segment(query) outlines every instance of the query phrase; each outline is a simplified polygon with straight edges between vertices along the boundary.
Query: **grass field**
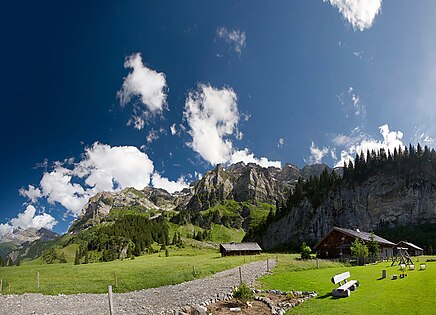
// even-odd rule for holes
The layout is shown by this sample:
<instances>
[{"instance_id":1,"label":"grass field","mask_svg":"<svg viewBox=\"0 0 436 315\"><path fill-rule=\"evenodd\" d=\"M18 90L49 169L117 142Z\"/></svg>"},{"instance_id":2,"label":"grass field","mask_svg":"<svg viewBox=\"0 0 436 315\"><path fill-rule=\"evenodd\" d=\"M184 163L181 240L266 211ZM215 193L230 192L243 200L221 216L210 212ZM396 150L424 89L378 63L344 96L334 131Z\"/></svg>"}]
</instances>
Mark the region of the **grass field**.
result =
<instances>
[{"instance_id":1,"label":"grass field","mask_svg":"<svg viewBox=\"0 0 436 315\"><path fill-rule=\"evenodd\" d=\"M398 266L390 267L390 263L385 262L374 265L353 267L321 261L321 269L313 268L314 262L310 262L313 267L307 266L289 257L284 258L280 256L278 267L274 269L273 274L262 278L261 283L263 288L270 289L309 291L316 291L318 296L289 311L287 314L436 314L436 310L433 305L436 300L436 262L426 262L427 270L419 271L419 262L414 261L418 270L407 271L408 276L403 279L391 280L393 274L400 274ZM336 286L331 281L332 276L350 270L351 278L360 281L358 289L347 298L333 298L330 293ZM387 270L388 278L380 279L383 268ZM419 261L425 261L422 256Z\"/></svg>"},{"instance_id":2,"label":"grass field","mask_svg":"<svg viewBox=\"0 0 436 315\"><path fill-rule=\"evenodd\" d=\"M75 265L71 263L46 265L48 264L35 265L33 264L0 268L0 277L3 281L3 289L1 293L8 294L31 292L49 294L96 293L102 293L107 292L107 285L114 285L114 292L124 292L179 283L202 277L252 261L262 259L266 259L267 255L249 256L221 257L217 251L205 248L201 249L187 248L177 250L169 249L170 256L165 258L165 253L141 256L133 260L114 261L103 263L95 263L83 265ZM37 272L40 272L40 288L37 288ZM115 288L115 274L116 272L118 284ZM193 271L195 267L195 276Z\"/></svg>"}]
</instances>

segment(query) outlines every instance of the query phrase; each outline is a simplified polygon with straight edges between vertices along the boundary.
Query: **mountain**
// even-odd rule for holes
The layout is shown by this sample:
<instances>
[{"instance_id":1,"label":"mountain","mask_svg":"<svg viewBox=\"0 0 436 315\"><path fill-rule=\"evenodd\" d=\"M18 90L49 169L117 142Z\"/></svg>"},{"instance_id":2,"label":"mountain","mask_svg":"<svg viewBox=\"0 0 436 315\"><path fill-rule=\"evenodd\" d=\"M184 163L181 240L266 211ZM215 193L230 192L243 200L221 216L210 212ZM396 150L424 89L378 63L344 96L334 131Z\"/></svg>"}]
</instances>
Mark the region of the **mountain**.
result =
<instances>
[{"instance_id":1,"label":"mountain","mask_svg":"<svg viewBox=\"0 0 436 315\"><path fill-rule=\"evenodd\" d=\"M245 164L241 162L225 168L221 165L217 165L213 170L206 172L202 178L183 191L171 194L162 189L150 187L139 190L128 188L118 192L100 192L90 199L83 209L82 214L70 227L69 232L74 234L93 226L98 225L106 221L113 221L119 214L134 213L140 213L152 218L166 213L171 216L186 213L191 217L199 216L201 211L206 211L220 205L227 205L232 204L230 212L238 212L239 217L237 227L247 227L250 217L244 225L245 218L242 212L246 212L253 208L252 205L257 205L264 212L263 217L267 215L269 211L276 203L285 201L289 190L293 187L300 176L306 178L319 175L327 166L323 164L305 166L302 170L291 164L285 164L282 169L274 167L265 168L253 163ZM272 205L267 208L265 204Z\"/></svg>"},{"instance_id":2,"label":"mountain","mask_svg":"<svg viewBox=\"0 0 436 315\"><path fill-rule=\"evenodd\" d=\"M327 176L323 181L323 174L317 181L301 183L288 200L287 206L280 210L278 214L260 229L249 234L246 239L256 239L264 249L276 247L281 244L290 244L296 246L304 241L312 245L318 242L332 227L336 226L367 231L380 231L381 235L396 235L403 238L407 235L410 242L413 238L420 246L436 245L436 184L436 151L411 147L404 152L395 150L393 154L382 151L378 153L372 152L367 154L367 158L357 155L355 165L351 164L344 170L343 177L335 179L329 182ZM424 234L423 230L433 226L433 233L426 233L426 238L417 238L409 231L406 235L404 227L412 227L415 234ZM403 235L396 232L399 228L403 230ZM317 193L319 198L313 197ZM329 184L320 185L324 182Z\"/></svg>"},{"instance_id":3,"label":"mountain","mask_svg":"<svg viewBox=\"0 0 436 315\"><path fill-rule=\"evenodd\" d=\"M15 262L19 256L25 256L30 249L38 242L45 242L56 239L60 235L45 228L35 229L37 228L29 228L25 229L17 228L12 231L14 232L4 235L0 240L0 256L4 258L4 261L7 261L10 257L13 262Z\"/></svg>"}]
</instances>

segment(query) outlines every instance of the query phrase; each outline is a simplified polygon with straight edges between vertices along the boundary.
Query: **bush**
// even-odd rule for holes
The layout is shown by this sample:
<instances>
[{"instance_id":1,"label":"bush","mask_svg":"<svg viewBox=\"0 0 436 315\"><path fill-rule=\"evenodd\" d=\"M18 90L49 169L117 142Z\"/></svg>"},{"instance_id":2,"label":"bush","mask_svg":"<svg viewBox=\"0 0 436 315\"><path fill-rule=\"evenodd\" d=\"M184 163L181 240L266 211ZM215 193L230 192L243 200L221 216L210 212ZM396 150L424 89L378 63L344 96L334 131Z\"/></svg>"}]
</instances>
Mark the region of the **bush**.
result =
<instances>
[{"instance_id":1,"label":"bush","mask_svg":"<svg viewBox=\"0 0 436 315\"><path fill-rule=\"evenodd\" d=\"M241 285L233 290L233 297L241 301L246 301L254 298L254 294L250 288L244 283L241 284Z\"/></svg>"},{"instance_id":2,"label":"bush","mask_svg":"<svg viewBox=\"0 0 436 315\"><path fill-rule=\"evenodd\" d=\"M301 248L301 259L305 260L310 259L310 254L312 250L311 249L305 242L303 242Z\"/></svg>"}]
</instances>

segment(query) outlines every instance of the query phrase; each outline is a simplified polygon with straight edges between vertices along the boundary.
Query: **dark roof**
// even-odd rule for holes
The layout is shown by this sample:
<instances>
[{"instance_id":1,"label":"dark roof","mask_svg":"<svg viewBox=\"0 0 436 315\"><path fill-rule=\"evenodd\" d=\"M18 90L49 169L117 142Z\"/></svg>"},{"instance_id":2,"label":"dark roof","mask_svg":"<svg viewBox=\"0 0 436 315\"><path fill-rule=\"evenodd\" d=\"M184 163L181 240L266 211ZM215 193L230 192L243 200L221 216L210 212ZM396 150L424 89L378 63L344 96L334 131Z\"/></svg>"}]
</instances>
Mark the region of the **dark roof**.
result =
<instances>
[{"instance_id":1,"label":"dark roof","mask_svg":"<svg viewBox=\"0 0 436 315\"><path fill-rule=\"evenodd\" d=\"M359 231L360 230L354 230L336 227L334 227L317 243L314 247L315 250L326 238L329 235L335 230L353 237L358 238L366 242L370 241L371 233ZM390 245L390 246L394 246L395 244L374 234L373 233L374 239L375 241L381 244Z\"/></svg>"},{"instance_id":2,"label":"dark roof","mask_svg":"<svg viewBox=\"0 0 436 315\"><path fill-rule=\"evenodd\" d=\"M405 245L415 249L416 250L424 251L423 250L423 249L412 243L406 241L402 241L396 244L396 246L398 246L402 243L405 244Z\"/></svg>"},{"instance_id":3,"label":"dark roof","mask_svg":"<svg viewBox=\"0 0 436 315\"><path fill-rule=\"evenodd\" d=\"M255 242L235 243L234 242L230 243L223 243L219 245L227 251L260 251L263 249Z\"/></svg>"}]
</instances>

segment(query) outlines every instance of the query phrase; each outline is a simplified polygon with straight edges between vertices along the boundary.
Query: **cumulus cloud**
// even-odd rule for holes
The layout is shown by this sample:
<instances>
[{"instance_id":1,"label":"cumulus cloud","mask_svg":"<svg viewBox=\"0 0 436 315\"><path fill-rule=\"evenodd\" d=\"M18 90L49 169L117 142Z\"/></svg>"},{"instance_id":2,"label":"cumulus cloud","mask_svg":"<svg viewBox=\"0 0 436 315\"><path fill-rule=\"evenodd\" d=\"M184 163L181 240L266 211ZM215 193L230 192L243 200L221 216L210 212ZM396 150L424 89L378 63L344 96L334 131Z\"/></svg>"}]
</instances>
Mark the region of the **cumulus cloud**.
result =
<instances>
[{"instance_id":1,"label":"cumulus cloud","mask_svg":"<svg viewBox=\"0 0 436 315\"><path fill-rule=\"evenodd\" d=\"M183 190L184 189L189 187L189 185L186 181L184 177L182 176L176 181L171 181L167 178L161 176L158 172L154 172L152 176L152 185L157 188L161 188L164 189L170 193L172 193Z\"/></svg>"},{"instance_id":2,"label":"cumulus cloud","mask_svg":"<svg viewBox=\"0 0 436 315\"><path fill-rule=\"evenodd\" d=\"M246 35L245 31L235 30L231 30L231 31L224 27L219 27L217 30L217 34L219 38L224 40L226 43L230 44L235 51L236 52L240 55L242 51L242 50L246 45Z\"/></svg>"},{"instance_id":3,"label":"cumulus cloud","mask_svg":"<svg viewBox=\"0 0 436 315\"><path fill-rule=\"evenodd\" d=\"M266 168L269 167L274 167L281 168L281 162L279 161L271 161L264 157L259 158L255 158L253 153L250 153L248 149L244 149L242 150L238 150L234 151L231 157L229 162L232 164L240 162L244 162L246 164L251 163L255 163L261 166Z\"/></svg>"},{"instance_id":4,"label":"cumulus cloud","mask_svg":"<svg viewBox=\"0 0 436 315\"><path fill-rule=\"evenodd\" d=\"M403 135L402 131L390 131L389 126L386 124L379 127L379 131L383 138L382 140L374 139L363 133L362 133L356 137L354 143L351 138L346 136L340 135L338 139L347 139L347 141L337 140L336 139L336 143L342 143L347 145L346 149L341 150L340 156L341 156L340 160L336 163L335 167L342 167L344 164L344 162L354 161L354 157L356 153L360 154L362 151L365 155L369 149L369 151L378 151L383 148L387 152L393 152L395 148L402 147L404 148L404 145L402 141Z\"/></svg>"},{"instance_id":5,"label":"cumulus cloud","mask_svg":"<svg viewBox=\"0 0 436 315\"><path fill-rule=\"evenodd\" d=\"M28 185L28 189L23 188L19 189L19 194L30 199L32 203L36 203L38 199L42 196L41 190L38 188L32 185Z\"/></svg>"},{"instance_id":6,"label":"cumulus cloud","mask_svg":"<svg viewBox=\"0 0 436 315\"><path fill-rule=\"evenodd\" d=\"M89 195L80 184L70 182L72 179L72 171L62 167L56 167L52 172L45 172L40 182L40 186L44 197L46 197L48 202L51 204L59 203L70 211L75 214L79 214L82 208L89 199Z\"/></svg>"},{"instance_id":7,"label":"cumulus cloud","mask_svg":"<svg viewBox=\"0 0 436 315\"><path fill-rule=\"evenodd\" d=\"M214 165L219 163L223 163L229 160L233 150L232 142L228 139L223 138L235 133L234 132L239 120L239 114L237 106L237 97L235 92L230 88L216 89L207 85L200 84L197 91L190 92L185 103L185 110L184 115L190 127L189 133L192 137L192 141L188 144L207 161Z\"/></svg>"},{"instance_id":8,"label":"cumulus cloud","mask_svg":"<svg viewBox=\"0 0 436 315\"><path fill-rule=\"evenodd\" d=\"M242 150L235 149L232 140L228 138L232 135L237 139L241 139L243 135L238 129L238 125L240 117L237 105L237 97L235 92L230 88L217 89L208 85L200 84L197 91L189 93L185 103L185 107L184 116L190 128L188 132L192 137L192 141L187 144L205 160L213 165L220 164L234 163L242 161L246 163L256 163L263 166L275 166L280 167L280 162L276 161L270 161L264 157L258 159L246 148Z\"/></svg>"},{"instance_id":9,"label":"cumulus cloud","mask_svg":"<svg viewBox=\"0 0 436 315\"><path fill-rule=\"evenodd\" d=\"M166 92L167 88L165 75L148 68L143 64L141 54L137 53L126 58L124 65L125 68L131 68L132 70L124 80L122 87L117 93L120 103L123 107L131 101L133 97L138 97L141 107L137 104L134 105L134 113L128 123L129 125L133 125L136 129L142 129L145 123L144 120L151 115L161 114L166 106L166 100L167 96Z\"/></svg>"},{"instance_id":10,"label":"cumulus cloud","mask_svg":"<svg viewBox=\"0 0 436 315\"><path fill-rule=\"evenodd\" d=\"M279 138L277 145L278 148L280 148L284 146L285 142L284 138Z\"/></svg>"},{"instance_id":11,"label":"cumulus cloud","mask_svg":"<svg viewBox=\"0 0 436 315\"><path fill-rule=\"evenodd\" d=\"M133 187L137 189L142 189L150 183L150 177L153 172L154 167L152 162L145 153L141 152L138 148L131 146L116 146L114 147L96 142L90 147L85 150L84 159L74 168L74 173L81 177L86 177L85 183L97 192L104 191L110 191L116 189L121 189L127 187Z\"/></svg>"},{"instance_id":12,"label":"cumulus cloud","mask_svg":"<svg viewBox=\"0 0 436 315\"><path fill-rule=\"evenodd\" d=\"M326 147L322 148L317 147L314 142L312 142L310 148L310 152L311 154L309 158L304 160L306 163L311 164L316 164L321 163L323 158L329 153L329 148Z\"/></svg>"},{"instance_id":13,"label":"cumulus cloud","mask_svg":"<svg viewBox=\"0 0 436 315\"><path fill-rule=\"evenodd\" d=\"M54 163L54 169L45 172L40 182L40 187L36 188L30 185L27 190L23 189L19 191L24 195L30 198L38 194L38 198L44 197L51 204L59 203L67 209L69 213L75 216L80 214L83 207L88 201L90 197L99 192L120 190L126 187L133 187L137 189L142 189L150 184L150 180L154 170L153 162L148 157L145 153L141 152L138 148L131 146L114 146L114 147L96 142L90 147L86 148L80 161L67 167L62 163Z\"/></svg>"},{"instance_id":14,"label":"cumulus cloud","mask_svg":"<svg viewBox=\"0 0 436 315\"><path fill-rule=\"evenodd\" d=\"M381 10L382 0L322 0L329 3L333 6L337 8L342 15L345 20L351 24L353 28L358 30L363 31L372 27L374 20L376 16Z\"/></svg>"},{"instance_id":15,"label":"cumulus cloud","mask_svg":"<svg viewBox=\"0 0 436 315\"><path fill-rule=\"evenodd\" d=\"M16 218L11 219L8 223L4 224L0 224L0 236L3 236L13 232L14 229L19 228L21 229L34 228L38 229L43 228L52 229L58 222L50 214L44 213L36 215L36 208L32 205L28 205L24 211L24 212L18 214Z\"/></svg>"}]
</instances>

